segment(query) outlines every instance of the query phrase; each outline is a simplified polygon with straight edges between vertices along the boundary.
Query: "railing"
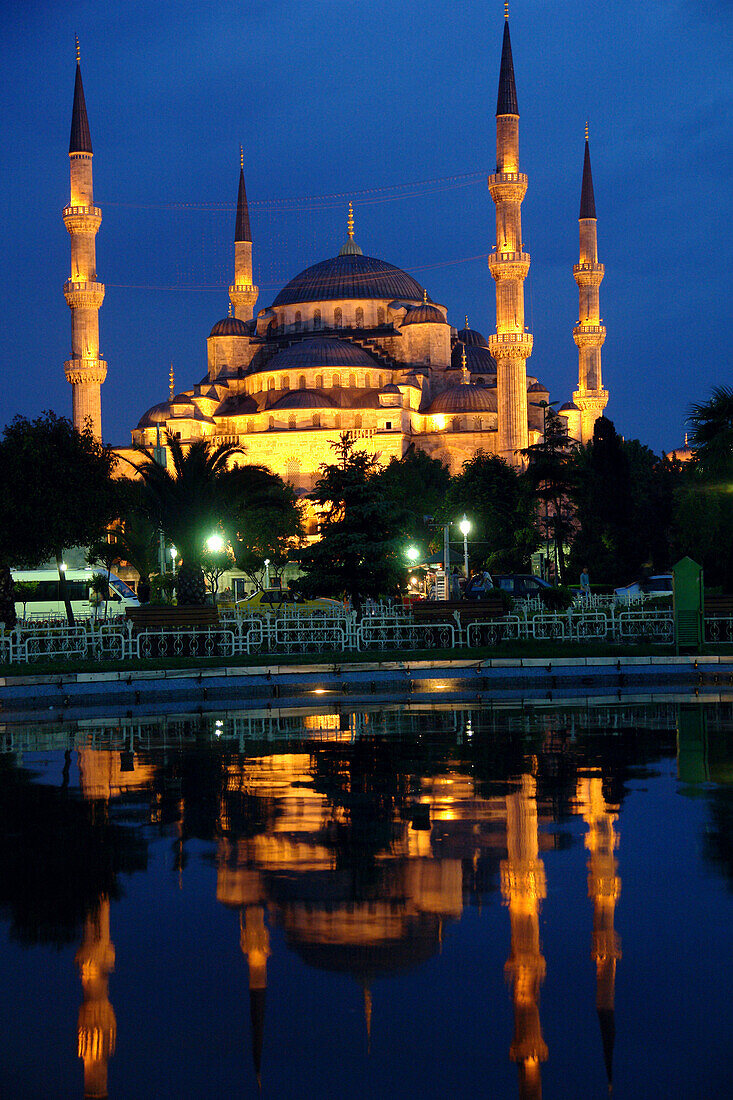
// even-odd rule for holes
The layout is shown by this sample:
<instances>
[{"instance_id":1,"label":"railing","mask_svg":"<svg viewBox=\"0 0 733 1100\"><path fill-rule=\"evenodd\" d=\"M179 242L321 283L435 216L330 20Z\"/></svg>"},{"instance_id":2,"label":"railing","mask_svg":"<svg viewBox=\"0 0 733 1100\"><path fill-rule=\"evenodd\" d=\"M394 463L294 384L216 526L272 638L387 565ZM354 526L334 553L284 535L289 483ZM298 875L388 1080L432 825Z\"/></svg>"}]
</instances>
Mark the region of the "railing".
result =
<instances>
[{"instance_id":1,"label":"railing","mask_svg":"<svg viewBox=\"0 0 733 1100\"><path fill-rule=\"evenodd\" d=\"M671 644L675 638L672 607L612 604L604 607L599 596L582 599L566 612L550 612L537 606L537 601L517 602L511 614L481 621L462 622L460 611L430 620L416 619L411 610L400 605L374 604L358 619L350 610L308 614L293 610L255 614L234 609L220 611L220 623L205 628L153 629L134 634L132 624L126 620L88 621L71 627L63 623L24 621L11 631L0 630L0 665L31 664L41 661L102 661L137 659L201 658L224 659L258 655L339 653L399 650L459 649L463 647L494 647L511 640L558 641L569 643L599 642ZM705 618L705 641L733 643L733 615Z\"/></svg>"}]
</instances>

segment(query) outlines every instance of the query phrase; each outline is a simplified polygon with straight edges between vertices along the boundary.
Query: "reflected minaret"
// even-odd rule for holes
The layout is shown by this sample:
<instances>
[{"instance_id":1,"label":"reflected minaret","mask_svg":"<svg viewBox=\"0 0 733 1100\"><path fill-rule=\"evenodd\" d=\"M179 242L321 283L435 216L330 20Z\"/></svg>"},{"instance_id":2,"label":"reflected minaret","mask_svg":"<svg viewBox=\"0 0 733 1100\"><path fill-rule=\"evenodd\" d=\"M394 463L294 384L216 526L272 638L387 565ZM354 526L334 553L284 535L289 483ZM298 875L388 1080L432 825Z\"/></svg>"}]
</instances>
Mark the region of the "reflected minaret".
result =
<instances>
[{"instance_id":1,"label":"reflected minaret","mask_svg":"<svg viewBox=\"0 0 733 1100\"><path fill-rule=\"evenodd\" d=\"M515 1027L509 1058L518 1063L520 1100L541 1100L542 1092L540 1062L547 1060L548 1051L542 1035L539 1013L539 992L545 973L545 962L540 949L539 922L540 904L547 894L544 865L539 858L536 783L533 775L523 775L517 792L507 797L507 843L508 859L501 864L501 885L503 898L509 909L511 928L511 953L505 967L505 973L513 988Z\"/></svg>"},{"instance_id":2,"label":"reflected minaret","mask_svg":"<svg viewBox=\"0 0 733 1100\"><path fill-rule=\"evenodd\" d=\"M109 920L109 898L102 897L97 913L89 915L85 921L83 941L76 955L76 962L79 967L84 999L78 1015L78 1056L84 1061L84 1098L104 1098L108 1096L107 1083L107 1060L114 1054L116 1039L116 1018L108 996L108 974L115 966L115 949L110 939Z\"/></svg>"},{"instance_id":3,"label":"reflected minaret","mask_svg":"<svg viewBox=\"0 0 733 1100\"><path fill-rule=\"evenodd\" d=\"M611 807L603 800L602 779L599 775L578 779L577 799L588 829L585 843L589 851L588 868L588 893L594 906L592 956L595 961L597 978L596 1005L600 1024L609 1092L612 1087L612 1064L615 1035L615 1022L614 1015L616 962L621 958L620 941L614 927L615 909L620 893L621 881L617 874L617 862L613 853L619 840L614 828L618 807Z\"/></svg>"},{"instance_id":4,"label":"reflected minaret","mask_svg":"<svg viewBox=\"0 0 733 1100\"><path fill-rule=\"evenodd\" d=\"M264 1033L266 989L267 985L267 959L270 953L269 940L269 933L264 920L264 906L260 904L246 906L240 912L240 946L248 961L253 1060L258 1083L261 1087L261 1067Z\"/></svg>"}]
</instances>

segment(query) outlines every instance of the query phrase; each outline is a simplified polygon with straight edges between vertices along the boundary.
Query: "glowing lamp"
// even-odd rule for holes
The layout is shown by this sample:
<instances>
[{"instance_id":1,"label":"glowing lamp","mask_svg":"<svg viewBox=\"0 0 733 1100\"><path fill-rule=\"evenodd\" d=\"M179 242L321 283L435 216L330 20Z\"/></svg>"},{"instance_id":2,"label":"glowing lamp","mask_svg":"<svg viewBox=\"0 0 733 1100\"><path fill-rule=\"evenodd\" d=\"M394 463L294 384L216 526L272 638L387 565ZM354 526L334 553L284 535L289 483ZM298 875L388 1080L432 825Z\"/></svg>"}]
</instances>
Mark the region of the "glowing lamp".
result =
<instances>
[{"instance_id":1,"label":"glowing lamp","mask_svg":"<svg viewBox=\"0 0 733 1100\"><path fill-rule=\"evenodd\" d=\"M224 547L224 540L219 534L213 534L206 539L206 546L209 551L213 553L217 553L222 551Z\"/></svg>"}]
</instances>

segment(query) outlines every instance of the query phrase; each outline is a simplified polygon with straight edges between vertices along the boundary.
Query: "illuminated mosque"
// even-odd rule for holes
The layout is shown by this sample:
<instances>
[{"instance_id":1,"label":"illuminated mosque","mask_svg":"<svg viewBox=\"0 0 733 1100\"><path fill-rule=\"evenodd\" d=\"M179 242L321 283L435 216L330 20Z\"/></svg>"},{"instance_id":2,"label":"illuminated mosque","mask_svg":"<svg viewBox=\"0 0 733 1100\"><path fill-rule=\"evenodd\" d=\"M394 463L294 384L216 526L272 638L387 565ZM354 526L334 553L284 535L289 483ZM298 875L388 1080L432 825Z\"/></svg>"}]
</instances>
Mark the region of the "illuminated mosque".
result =
<instances>
[{"instance_id":1,"label":"illuminated mosque","mask_svg":"<svg viewBox=\"0 0 733 1100\"><path fill-rule=\"evenodd\" d=\"M408 273L383 260L365 255L358 243L350 204L347 237L337 255L314 264L292 278L267 307L256 309L259 291L253 280L253 249L242 156L234 239L234 266L229 315L214 323L207 341L207 373L192 389L177 393L146 411L132 433L133 444L150 447L170 433L186 444L202 437L244 445L249 461L269 467L303 493L312 489L320 464L331 459L331 445L346 431L384 462L414 447L446 463L454 473L479 451L497 454L513 465L522 464L522 449L541 440L549 389L526 370L534 339L525 326L524 285L531 261L523 242L520 208L529 183L519 164L519 115L507 9L498 88L496 170L487 180L496 211L496 241L487 262L496 286L496 332L486 337L468 325L452 327L445 306L432 300L427 289ZM103 216L93 200L91 143L78 52L70 144L71 198L62 215L71 240L71 275L63 290L71 310L72 353L64 368L73 393L73 423L80 428L89 421L101 439L101 386L108 368L99 351L98 312L105 294L96 274L95 237ZM605 272L597 253L597 226L587 129L580 209L580 256L572 271L579 288L579 320L572 332L579 354L578 389L560 410L572 438L586 442L609 399L601 379L601 350L605 337L599 309L599 288Z\"/></svg>"}]
</instances>

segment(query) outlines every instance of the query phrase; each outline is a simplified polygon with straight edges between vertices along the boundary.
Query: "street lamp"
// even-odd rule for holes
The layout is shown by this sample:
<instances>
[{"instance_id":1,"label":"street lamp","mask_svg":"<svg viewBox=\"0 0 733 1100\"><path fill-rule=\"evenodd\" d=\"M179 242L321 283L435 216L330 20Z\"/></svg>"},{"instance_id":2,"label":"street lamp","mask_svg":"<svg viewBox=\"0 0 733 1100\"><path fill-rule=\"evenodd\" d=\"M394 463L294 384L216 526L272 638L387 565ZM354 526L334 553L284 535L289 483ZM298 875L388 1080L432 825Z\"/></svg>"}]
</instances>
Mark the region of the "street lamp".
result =
<instances>
[{"instance_id":1,"label":"street lamp","mask_svg":"<svg viewBox=\"0 0 733 1100\"><path fill-rule=\"evenodd\" d=\"M408 559L411 563L416 564L420 556L420 552L417 546L411 545L405 552Z\"/></svg>"},{"instance_id":2,"label":"street lamp","mask_svg":"<svg viewBox=\"0 0 733 1100\"><path fill-rule=\"evenodd\" d=\"M467 538L472 526L466 515L464 514L459 524L459 528L463 536L464 552L464 569L466 580L469 579L468 553Z\"/></svg>"},{"instance_id":3,"label":"street lamp","mask_svg":"<svg viewBox=\"0 0 733 1100\"><path fill-rule=\"evenodd\" d=\"M211 534L206 540L206 546L209 551L213 553L220 553L224 548L224 541L220 534Z\"/></svg>"},{"instance_id":4,"label":"street lamp","mask_svg":"<svg viewBox=\"0 0 733 1100\"><path fill-rule=\"evenodd\" d=\"M172 568L175 573L175 565L177 554L178 554L176 546L171 546L169 551L172 562Z\"/></svg>"},{"instance_id":5,"label":"street lamp","mask_svg":"<svg viewBox=\"0 0 733 1100\"><path fill-rule=\"evenodd\" d=\"M270 560L269 558L264 560L265 572L265 588L268 589L270 588L270 577L269 572Z\"/></svg>"}]
</instances>

